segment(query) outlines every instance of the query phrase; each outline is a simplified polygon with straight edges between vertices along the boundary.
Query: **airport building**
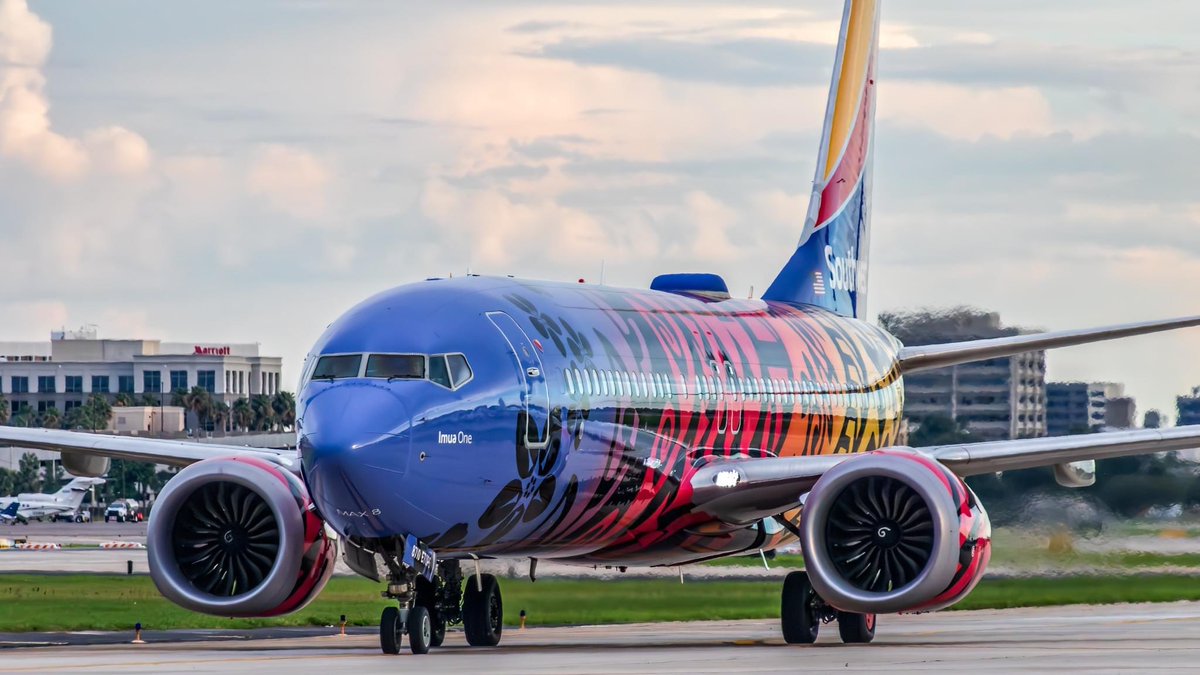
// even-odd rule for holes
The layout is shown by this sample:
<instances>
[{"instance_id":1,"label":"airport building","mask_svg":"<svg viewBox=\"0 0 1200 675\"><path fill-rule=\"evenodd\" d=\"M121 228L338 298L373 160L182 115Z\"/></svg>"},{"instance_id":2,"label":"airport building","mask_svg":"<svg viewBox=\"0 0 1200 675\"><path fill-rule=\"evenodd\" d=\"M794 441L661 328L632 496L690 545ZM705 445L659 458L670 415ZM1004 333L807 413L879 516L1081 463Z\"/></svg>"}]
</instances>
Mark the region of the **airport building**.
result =
<instances>
[{"instance_id":1,"label":"airport building","mask_svg":"<svg viewBox=\"0 0 1200 675\"><path fill-rule=\"evenodd\" d=\"M1105 427L1118 428L1130 428L1135 426L1133 416L1136 410L1132 399L1125 397L1124 384L1107 382L1057 382L1046 385L1046 396L1047 432L1049 436L1061 436L1095 431Z\"/></svg>"},{"instance_id":2,"label":"airport building","mask_svg":"<svg viewBox=\"0 0 1200 675\"><path fill-rule=\"evenodd\" d=\"M261 356L259 345L203 342L172 343L142 339L120 340L98 339L95 329L53 333L49 342L0 342L0 388L14 415L24 404L40 413L51 406L65 412L83 404L92 393L104 394L112 402L119 393L139 397L146 393L153 399L178 389L204 388L218 400L231 404L239 398L262 394L273 395L281 390L281 357Z\"/></svg>"},{"instance_id":3,"label":"airport building","mask_svg":"<svg viewBox=\"0 0 1200 675\"><path fill-rule=\"evenodd\" d=\"M912 374L905 377L905 414L910 424L919 424L922 419L932 416L952 417L971 431L974 440L997 440L1046 436L1046 418L1045 352L1039 351ZM907 345L932 344L1018 335L1027 331L1002 325L998 314L959 309L944 313L885 314L880 318L884 327Z\"/></svg>"}]
</instances>

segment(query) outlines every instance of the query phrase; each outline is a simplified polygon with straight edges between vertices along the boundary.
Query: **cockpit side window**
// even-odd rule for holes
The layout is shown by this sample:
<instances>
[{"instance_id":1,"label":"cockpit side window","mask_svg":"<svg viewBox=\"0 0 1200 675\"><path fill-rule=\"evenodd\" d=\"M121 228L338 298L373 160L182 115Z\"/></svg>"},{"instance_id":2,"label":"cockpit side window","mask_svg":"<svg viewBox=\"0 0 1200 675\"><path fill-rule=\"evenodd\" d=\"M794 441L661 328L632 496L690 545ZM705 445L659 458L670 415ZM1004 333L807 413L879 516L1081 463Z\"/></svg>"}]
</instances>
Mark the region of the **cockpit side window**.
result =
<instances>
[{"instance_id":1,"label":"cockpit side window","mask_svg":"<svg viewBox=\"0 0 1200 675\"><path fill-rule=\"evenodd\" d=\"M362 354L350 354L348 355L330 355L320 357L310 379L316 380L321 379L337 379L358 377L362 358Z\"/></svg>"},{"instance_id":2,"label":"cockpit side window","mask_svg":"<svg viewBox=\"0 0 1200 675\"><path fill-rule=\"evenodd\" d=\"M421 355L372 354L368 358L365 376L371 378L402 379L425 379L426 357Z\"/></svg>"},{"instance_id":3,"label":"cockpit side window","mask_svg":"<svg viewBox=\"0 0 1200 675\"><path fill-rule=\"evenodd\" d=\"M429 363L429 379L434 383L447 388L452 388L450 374L446 362L446 357L443 355L430 356Z\"/></svg>"},{"instance_id":4,"label":"cockpit side window","mask_svg":"<svg viewBox=\"0 0 1200 675\"><path fill-rule=\"evenodd\" d=\"M473 378L473 372L466 358L463 354L448 354L446 357L454 389L461 387Z\"/></svg>"}]
</instances>

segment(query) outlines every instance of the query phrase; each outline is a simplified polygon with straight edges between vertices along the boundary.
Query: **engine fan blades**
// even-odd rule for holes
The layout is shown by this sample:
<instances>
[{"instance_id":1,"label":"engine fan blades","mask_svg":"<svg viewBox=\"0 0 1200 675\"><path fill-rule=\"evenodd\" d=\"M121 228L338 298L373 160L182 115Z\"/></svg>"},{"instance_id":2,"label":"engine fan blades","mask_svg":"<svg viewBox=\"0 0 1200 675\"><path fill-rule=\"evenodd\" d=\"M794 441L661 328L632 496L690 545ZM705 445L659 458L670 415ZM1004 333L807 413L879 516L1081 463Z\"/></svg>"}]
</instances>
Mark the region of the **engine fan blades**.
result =
<instances>
[{"instance_id":1,"label":"engine fan blades","mask_svg":"<svg viewBox=\"0 0 1200 675\"><path fill-rule=\"evenodd\" d=\"M826 525L826 540L831 560L842 577L857 588L872 592L886 592L901 588L913 582L927 565L932 555L934 526L931 512L921 496L912 487L900 480L883 476L873 476L860 479L847 486L833 502Z\"/></svg>"},{"instance_id":2,"label":"engine fan blades","mask_svg":"<svg viewBox=\"0 0 1200 675\"><path fill-rule=\"evenodd\" d=\"M223 481L204 485L190 495L180 510L172 531L171 544L181 572L196 589L213 595L230 597L249 592L263 582L272 569L280 547L280 532L271 509L259 494L240 484Z\"/></svg>"}]
</instances>

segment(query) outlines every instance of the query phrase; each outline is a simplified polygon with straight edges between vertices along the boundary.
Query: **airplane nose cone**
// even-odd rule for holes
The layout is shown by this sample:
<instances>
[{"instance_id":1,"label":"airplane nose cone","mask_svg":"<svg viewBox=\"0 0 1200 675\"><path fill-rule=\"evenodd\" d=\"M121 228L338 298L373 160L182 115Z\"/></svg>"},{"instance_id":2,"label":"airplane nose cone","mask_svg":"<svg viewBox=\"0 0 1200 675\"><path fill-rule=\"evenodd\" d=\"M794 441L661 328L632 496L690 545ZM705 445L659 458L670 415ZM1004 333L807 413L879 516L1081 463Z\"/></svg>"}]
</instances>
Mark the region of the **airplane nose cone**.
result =
<instances>
[{"instance_id":1,"label":"airplane nose cone","mask_svg":"<svg viewBox=\"0 0 1200 675\"><path fill-rule=\"evenodd\" d=\"M380 517L399 490L400 482L407 470L410 446L410 417L402 399L386 387L371 383L350 382L333 385L316 394L307 402L301 421L300 448L306 480L323 517L341 533L376 537L384 528Z\"/></svg>"}]
</instances>

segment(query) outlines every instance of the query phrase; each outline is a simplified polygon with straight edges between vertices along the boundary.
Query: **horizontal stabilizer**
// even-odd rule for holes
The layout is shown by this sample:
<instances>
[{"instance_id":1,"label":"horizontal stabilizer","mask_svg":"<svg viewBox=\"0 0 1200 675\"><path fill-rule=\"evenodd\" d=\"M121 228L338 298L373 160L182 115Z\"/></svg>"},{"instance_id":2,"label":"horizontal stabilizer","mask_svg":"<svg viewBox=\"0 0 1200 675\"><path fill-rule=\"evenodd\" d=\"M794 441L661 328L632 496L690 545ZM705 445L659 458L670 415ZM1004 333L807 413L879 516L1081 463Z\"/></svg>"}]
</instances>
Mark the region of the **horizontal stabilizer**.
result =
<instances>
[{"instance_id":1,"label":"horizontal stabilizer","mask_svg":"<svg viewBox=\"0 0 1200 675\"><path fill-rule=\"evenodd\" d=\"M1100 328L1060 331L933 345L905 347L900 350L898 357L900 371L905 374L971 362L1015 355L1032 351L1071 346L1196 326L1200 326L1200 316L1119 325Z\"/></svg>"}]
</instances>

